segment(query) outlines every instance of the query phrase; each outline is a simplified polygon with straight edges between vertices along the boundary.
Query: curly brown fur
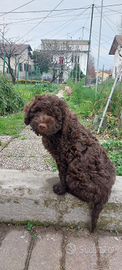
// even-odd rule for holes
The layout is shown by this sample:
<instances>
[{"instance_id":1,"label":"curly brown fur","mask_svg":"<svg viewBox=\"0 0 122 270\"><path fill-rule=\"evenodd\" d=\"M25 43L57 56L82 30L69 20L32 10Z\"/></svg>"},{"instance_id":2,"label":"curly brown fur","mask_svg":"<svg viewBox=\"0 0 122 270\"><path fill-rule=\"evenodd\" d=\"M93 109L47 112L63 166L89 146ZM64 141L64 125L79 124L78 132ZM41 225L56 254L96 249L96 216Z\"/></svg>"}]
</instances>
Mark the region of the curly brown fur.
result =
<instances>
[{"instance_id":1,"label":"curly brown fur","mask_svg":"<svg viewBox=\"0 0 122 270\"><path fill-rule=\"evenodd\" d=\"M77 115L70 112L67 105L64 100L60 99L54 95L36 95L35 98L24 108L25 114L24 121L26 125L30 125L35 133L38 135L42 135L42 140L45 147L51 154L56 161L60 179L60 182L53 186L53 191L59 195L63 194L67 191L76 196L83 201L94 204L92 215L92 233L96 227L97 221L100 213L107 202L110 195L112 186L115 181L115 169L104 149L100 145L96 137L85 127L79 122Z\"/></svg>"}]
</instances>

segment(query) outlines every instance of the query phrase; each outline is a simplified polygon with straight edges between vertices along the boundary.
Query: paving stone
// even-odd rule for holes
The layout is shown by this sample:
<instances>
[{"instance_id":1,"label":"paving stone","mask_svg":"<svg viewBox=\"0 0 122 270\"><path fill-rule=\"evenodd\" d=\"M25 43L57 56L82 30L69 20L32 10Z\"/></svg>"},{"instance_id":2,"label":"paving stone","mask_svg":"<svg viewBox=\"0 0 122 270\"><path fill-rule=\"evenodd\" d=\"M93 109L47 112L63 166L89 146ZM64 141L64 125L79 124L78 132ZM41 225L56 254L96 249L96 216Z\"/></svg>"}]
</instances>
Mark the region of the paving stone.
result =
<instances>
[{"instance_id":1,"label":"paving stone","mask_svg":"<svg viewBox=\"0 0 122 270\"><path fill-rule=\"evenodd\" d=\"M43 236L39 235L35 246L32 252L31 258L28 270L60 270L60 262L62 254L61 248L62 238L61 234L59 233L52 232L48 231L48 232L42 235Z\"/></svg>"},{"instance_id":2,"label":"paving stone","mask_svg":"<svg viewBox=\"0 0 122 270\"><path fill-rule=\"evenodd\" d=\"M122 269L122 236L106 236L104 237L100 237L99 240L100 258L101 263L101 267L105 270L110 269L108 270Z\"/></svg>"},{"instance_id":3,"label":"paving stone","mask_svg":"<svg viewBox=\"0 0 122 270\"><path fill-rule=\"evenodd\" d=\"M68 270L72 269L71 270L75 269L76 270L93 270L98 269L97 266L97 254L95 245L92 239L88 237L86 238L88 239L84 238L69 237L68 242L68 243L65 248L66 252L66 269Z\"/></svg>"},{"instance_id":4,"label":"paving stone","mask_svg":"<svg viewBox=\"0 0 122 270\"><path fill-rule=\"evenodd\" d=\"M1 246L0 249L0 270L23 270L25 266L25 263L27 256L30 240L30 238L29 233L25 230L20 231L16 229L9 231L8 233L3 241Z\"/></svg>"}]
</instances>

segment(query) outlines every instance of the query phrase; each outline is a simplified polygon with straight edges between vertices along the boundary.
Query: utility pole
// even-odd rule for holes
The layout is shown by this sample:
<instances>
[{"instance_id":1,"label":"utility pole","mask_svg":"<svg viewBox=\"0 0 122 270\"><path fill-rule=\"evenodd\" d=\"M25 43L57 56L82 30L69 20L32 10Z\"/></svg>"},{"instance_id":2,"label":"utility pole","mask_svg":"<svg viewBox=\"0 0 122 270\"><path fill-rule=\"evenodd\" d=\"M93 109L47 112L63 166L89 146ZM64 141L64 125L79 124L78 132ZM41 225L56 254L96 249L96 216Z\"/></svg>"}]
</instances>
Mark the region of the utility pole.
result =
<instances>
[{"instance_id":1,"label":"utility pole","mask_svg":"<svg viewBox=\"0 0 122 270\"><path fill-rule=\"evenodd\" d=\"M104 80L104 66L103 64L102 76L102 84Z\"/></svg>"},{"instance_id":2,"label":"utility pole","mask_svg":"<svg viewBox=\"0 0 122 270\"><path fill-rule=\"evenodd\" d=\"M97 70L96 83L95 96L96 96L97 91L98 79L98 75L99 63L100 49L100 45L101 35L102 21L102 16L103 4L103 0L101 0L101 11L100 22L100 26L99 39L98 52L97 66Z\"/></svg>"},{"instance_id":3,"label":"utility pole","mask_svg":"<svg viewBox=\"0 0 122 270\"><path fill-rule=\"evenodd\" d=\"M92 12L91 17L90 30L89 39L88 50L87 63L86 74L87 76L88 71L89 57L90 50L91 42L91 37L92 29L93 15L94 8L94 4L92 4ZM86 78L86 80L87 80L87 79Z\"/></svg>"}]
</instances>

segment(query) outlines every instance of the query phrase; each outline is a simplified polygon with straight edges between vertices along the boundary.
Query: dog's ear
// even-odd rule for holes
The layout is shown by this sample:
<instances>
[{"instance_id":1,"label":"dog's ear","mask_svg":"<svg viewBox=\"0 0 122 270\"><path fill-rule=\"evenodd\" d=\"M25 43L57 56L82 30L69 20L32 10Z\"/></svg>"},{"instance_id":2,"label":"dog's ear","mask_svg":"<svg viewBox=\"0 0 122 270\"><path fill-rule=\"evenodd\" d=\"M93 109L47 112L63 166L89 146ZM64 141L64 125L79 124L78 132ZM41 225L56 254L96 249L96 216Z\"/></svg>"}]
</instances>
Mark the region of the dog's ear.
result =
<instances>
[{"instance_id":1,"label":"dog's ear","mask_svg":"<svg viewBox=\"0 0 122 270\"><path fill-rule=\"evenodd\" d=\"M62 120L63 124L62 128L62 132L65 133L69 125L69 123L71 115L70 111L69 111L67 103L64 101L66 100L60 99L59 104L59 106L62 112Z\"/></svg>"},{"instance_id":2,"label":"dog's ear","mask_svg":"<svg viewBox=\"0 0 122 270\"><path fill-rule=\"evenodd\" d=\"M25 105L24 108L24 114L25 112L24 117L24 123L27 125L31 124L30 123L31 117L30 116L31 110L33 103L33 101L31 102L30 103Z\"/></svg>"},{"instance_id":3,"label":"dog's ear","mask_svg":"<svg viewBox=\"0 0 122 270\"><path fill-rule=\"evenodd\" d=\"M31 120L35 113L35 112L40 111L40 107L41 105L40 100L45 97L44 93L43 95L39 95L37 93L30 103L25 105L24 110L24 114L25 112L24 117L24 123L27 125L29 125Z\"/></svg>"}]
</instances>

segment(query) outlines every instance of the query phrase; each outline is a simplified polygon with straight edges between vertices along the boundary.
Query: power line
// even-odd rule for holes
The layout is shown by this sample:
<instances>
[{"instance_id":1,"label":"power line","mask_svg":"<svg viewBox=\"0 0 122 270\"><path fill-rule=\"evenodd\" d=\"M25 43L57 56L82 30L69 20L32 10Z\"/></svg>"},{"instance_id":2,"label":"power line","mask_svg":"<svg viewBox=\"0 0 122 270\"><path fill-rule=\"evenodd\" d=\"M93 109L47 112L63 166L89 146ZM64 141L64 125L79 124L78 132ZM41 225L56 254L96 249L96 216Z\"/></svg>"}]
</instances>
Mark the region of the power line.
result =
<instances>
[{"instance_id":1,"label":"power line","mask_svg":"<svg viewBox=\"0 0 122 270\"><path fill-rule=\"evenodd\" d=\"M112 9L107 9L106 7L106 11L107 13L110 12L116 13L116 12L121 14L122 12L122 10L118 9L120 10Z\"/></svg>"},{"instance_id":2,"label":"power line","mask_svg":"<svg viewBox=\"0 0 122 270\"><path fill-rule=\"evenodd\" d=\"M7 12L0 12L0 13L4 14L0 16L2 16L8 13L34 13L47 12L51 12L51 10L44 10L38 11L40 10L36 11L38 10L29 11L25 11L15 12L16 9L15 9L11 11L6 13ZM52 10L56 12L59 11L71 11L84 9L88 8L88 6L86 7L72 8L62 9L56 10ZM111 6L115 7L120 6L122 6L122 4L115 4L111 5L106 5L102 7L105 8ZM100 6L95 6L98 8L100 8ZM32 2L31 0L30 2ZM26 3L25 5L27 5Z\"/></svg>"},{"instance_id":3,"label":"power line","mask_svg":"<svg viewBox=\"0 0 122 270\"><path fill-rule=\"evenodd\" d=\"M83 12L75 16L74 19L70 20L70 22L64 27L62 29L52 36L51 37L51 38L55 35L62 31L64 29L75 20L78 19L76 18L80 16L86 11L83 11ZM90 8L89 6L86 10ZM69 20L68 19L68 21L69 21Z\"/></svg>"},{"instance_id":4,"label":"power line","mask_svg":"<svg viewBox=\"0 0 122 270\"><path fill-rule=\"evenodd\" d=\"M19 6L19 7L12 10L8 12L4 12L1 16L0 14L0 17L6 15L10 13L13 13L14 11L27 5L36 0L32 0L23 5Z\"/></svg>"},{"instance_id":5,"label":"power line","mask_svg":"<svg viewBox=\"0 0 122 270\"><path fill-rule=\"evenodd\" d=\"M52 12L52 10L44 10L38 11L40 10L36 11L38 10L35 10L31 11L22 11L16 12L12 11L8 13L39 13L42 12L40 13L45 12ZM85 6L87 7L76 8L66 9L54 10L53 9L54 12L61 11L72 11L79 10L83 9L83 10L88 8L89 7L91 6ZM2 13L6 14L4 12L0 12L0 13L4 14ZM63 0L60 2L65 1ZM57 6L59 6L58 4ZM56 9L56 7L54 8Z\"/></svg>"},{"instance_id":6,"label":"power line","mask_svg":"<svg viewBox=\"0 0 122 270\"><path fill-rule=\"evenodd\" d=\"M116 31L114 31L112 27L107 23L109 22L106 22L108 25L116 35ZM103 16L102 16L105 21L106 21L105 17ZM98 11L99 13L99 10Z\"/></svg>"},{"instance_id":7,"label":"power line","mask_svg":"<svg viewBox=\"0 0 122 270\"><path fill-rule=\"evenodd\" d=\"M122 4L112 4L108 5L102 7L104 8L111 6L115 6L114 7L118 6L122 6ZM101 6L97 6L95 7L101 8Z\"/></svg>"},{"instance_id":8,"label":"power line","mask_svg":"<svg viewBox=\"0 0 122 270\"><path fill-rule=\"evenodd\" d=\"M57 4L56 7L47 14L40 22L35 25L37 26L35 26L22 37L25 37L27 35L36 28L39 24L43 22L45 18L46 19L59 5L65 0L61 0L63 1L59 2L58 6Z\"/></svg>"}]
</instances>

